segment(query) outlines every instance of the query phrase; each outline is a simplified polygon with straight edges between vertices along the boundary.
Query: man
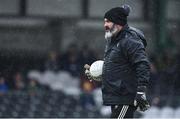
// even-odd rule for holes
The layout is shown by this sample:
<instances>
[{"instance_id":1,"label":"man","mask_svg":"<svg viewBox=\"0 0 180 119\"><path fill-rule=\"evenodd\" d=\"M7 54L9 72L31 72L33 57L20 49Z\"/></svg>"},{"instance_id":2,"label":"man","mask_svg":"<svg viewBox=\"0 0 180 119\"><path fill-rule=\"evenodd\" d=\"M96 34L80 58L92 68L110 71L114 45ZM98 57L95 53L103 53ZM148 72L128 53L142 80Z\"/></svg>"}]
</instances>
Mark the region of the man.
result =
<instances>
[{"instance_id":1,"label":"man","mask_svg":"<svg viewBox=\"0 0 180 119\"><path fill-rule=\"evenodd\" d=\"M142 32L134 28L128 26L127 21L127 17L130 11L130 7L126 5L122 5L124 6L113 8L106 12L104 17L105 37L106 41L107 39L107 44L105 49L104 60L102 79L102 85L103 105L110 105L112 113L110 118L133 118L133 114L138 107L142 112L148 109L149 105L146 99L146 86L147 88L150 72L150 68L148 59L145 52L146 41ZM86 70L86 74L90 79L97 78L92 76L89 72L89 68L85 66Z\"/></svg>"}]
</instances>

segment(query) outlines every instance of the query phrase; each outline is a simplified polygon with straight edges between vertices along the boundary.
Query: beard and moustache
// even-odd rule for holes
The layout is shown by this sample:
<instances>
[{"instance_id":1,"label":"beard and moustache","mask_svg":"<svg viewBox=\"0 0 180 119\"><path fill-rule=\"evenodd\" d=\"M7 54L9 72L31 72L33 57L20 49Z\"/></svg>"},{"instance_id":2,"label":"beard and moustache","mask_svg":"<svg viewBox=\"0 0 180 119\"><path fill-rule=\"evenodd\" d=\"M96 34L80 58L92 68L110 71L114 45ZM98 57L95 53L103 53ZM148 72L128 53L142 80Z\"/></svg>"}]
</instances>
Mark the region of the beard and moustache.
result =
<instances>
[{"instance_id":1,"label":"beard and moustache","mask_svg":"<svg viewBox=\"0 0 180 119\"><path fill-rule=\"evenodd\" d=\"M107 40L111 40L112 37L116 34L118 30L115 26L115 24L113 24L112 28L107 30L106 29L105 36L106 41Z\"/></svg>"}]
</instances>

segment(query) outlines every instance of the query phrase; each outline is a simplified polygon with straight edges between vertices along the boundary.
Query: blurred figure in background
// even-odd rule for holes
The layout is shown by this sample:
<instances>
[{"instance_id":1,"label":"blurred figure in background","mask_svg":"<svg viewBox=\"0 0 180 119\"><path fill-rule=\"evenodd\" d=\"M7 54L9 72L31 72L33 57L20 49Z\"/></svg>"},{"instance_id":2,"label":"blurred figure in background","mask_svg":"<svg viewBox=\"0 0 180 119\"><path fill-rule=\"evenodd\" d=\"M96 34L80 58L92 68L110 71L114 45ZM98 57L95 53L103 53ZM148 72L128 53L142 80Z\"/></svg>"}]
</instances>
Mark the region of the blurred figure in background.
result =
<instances>
[{"instance_id":1,"label":"blurred figure in background","mask_svg":"<svg viewBox=\"0 0 180 119\"><path fill-rule=\"evenodd\" d=\"M81 66L82 68L84 64L92 64L95 60L96 62L97 58L95 53L92 49L91 50L87 44L84 44L81 49L80 51L80 55L81 61L80 59ZM84 74L84 69L83 72Z\"/></svg>"},{"instance_id":2,"label":"blurred figure in background","mask_svg":"<svg viewBox=\"0 0 180 119\"><path fill-rule=\"evenodd\" d=\"M62 58L63 58L63 65L62 63L63 70L70 72L71 75L77 77L81 76L80 75L80 64L79 59L80 59L77 45L75 44L70 44L67 50L67 52L65 52Z\"/></svg>"},{"instance_id":3,"label":"blurred figure in background","mask_svg":"<svg viewBox=\"0 0 180 119\"><path fill-rule=\"evenodd\" d=\"M5 84L5 80L4 77L0 77L0 96L6 94L8 91L8 87L6 83Z\"/></svg>"},{"instance_id":4,"label":"blurred figure in background","mask_svg":"<svg viewBox=\"0 0 180 119\"><path fill-rule=\"evenodd\" d=\"M97 58L97 57L94 51L90 48L89 48L88 44L84 44L81 49L80 52L80 56L78 56L82 59L80 61L80 65L82 68L84 64L91 64L98 59ZM87 83L87 78L88 77L84 76L84 71L85 70L81 69L81 76L80 77L81 81L80 84L81 82L81 87L83 87L84 83ZM100 85L99 82L95 82L94 84L93 82L93 88L94 88Z\"/></svg>"},{"instance_id":5,"label":"blurred figure in background","mask_svg":"<svg viewBox=\"0 0 180 119\"><path fill-rule=\"evenodd\" d=\"M14 76L14 86L15 90L24 90L25 88L25 84L23 74L22 76L21 72L16 72L16 74Z\"/></svg>"},{"instance_id":6,"label":"blurred figure in background","mask_svg":"<svg viewBox=\"0 0 180 119\"><path fill-rule=\"evenodd\" d=\"M172 55L170 51L169 52L165 52L163 55L162 60L158 62L164 65L160 70L159 75L160 75L160 79L158 80L160 80L159 85L160 83L159 87L161 92L160 93L160 94L165 95L171 95L173 90L172 90L174 85L175 77L176 65L177 65L173 55Z\"/></svg>"},{"instance_id":7,"label":"blurred figure in background","mask_svg":"<svg viewBox=\"0 0 180 119\"><path fill-rule=\"evenodd\" d=\"M89 82L87 81L83 84L82 93L80 96L80 100L82 107L86 109L91 110L95 107L95 101L92 93L93 89L92 84Z\"/></svg>"},{"instance_id":8,"label":"blurred figure in background","mask_svg":"<svg viewBox=\"0 0 180 119\"><path fill-rule=\"evenodd\" d=\"M29 78L28 91L30 96L35 96L38 90L37 81L35 79L31 78L30 80Z\"/></svg>"},{"instance_id":9,"label":"blurred figure in background","mask_svg":"<svg viewBox=\"0 0 180 119\"><path fill-rule=\"evenodd\" d=\"M149 83L150 83L149 87L150 91L149 89L148 91L150 95L155 94L159 94L160 90L159 92L159 84L158 80L159 82L159 77L157 69L154 63L155 62L151 62L150 67L151 70L150 75L150 79Z\"/></svg>"},{"instance_id":10,"label":"blurred figure in background","mask_svg":"<svg viewBox=\"0 0 180 119\"><path fill-rule=\"evenodd\" d=\"M46 62L45 63L45 70L58 71L61 67L59 62L61 62L58 57L58 56L57 52L53 51L51 51L48 56L48 58Z\"/></svg>"},{"instance_id":11,"label":"blurred figure in background","mask_svg":"<svg viewBox=\"0 0 180 119\"><path fill-rule=\"evenodd\" d=\"M160 106L161 100L162 99L158 96L156 96L152 98L151 106L155 106L160 107L161 105Z\"/></svg>"},{"instance_id":12,"label":"blurred figure in background","mask_svg":"<svg viewBox=\"0 0 180 119\"><path fill-rule=\"evenodd\" d=\"M175 96L180 96L180 52L177 56L177 62L175 76L174 87L173 91Z\"/></svg>"}]
</instances>

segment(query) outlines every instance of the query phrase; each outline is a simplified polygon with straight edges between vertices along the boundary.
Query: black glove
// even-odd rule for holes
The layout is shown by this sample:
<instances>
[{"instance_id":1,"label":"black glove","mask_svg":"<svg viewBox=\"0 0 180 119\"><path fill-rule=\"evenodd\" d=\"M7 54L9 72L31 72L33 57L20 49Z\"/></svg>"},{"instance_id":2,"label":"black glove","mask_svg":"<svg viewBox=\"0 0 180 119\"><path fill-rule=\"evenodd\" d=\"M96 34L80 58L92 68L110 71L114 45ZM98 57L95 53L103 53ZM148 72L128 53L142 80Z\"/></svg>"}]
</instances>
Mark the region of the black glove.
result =
<instances>
[{"instance_id":1,"label":"black glove","mask_svg":"<svg viewBox=\"0 0 180 119\"><path fill-rule=\"evenodd\" d=\"M146 111L150 106L146 98L146 86L138 86L137 92L134 103L135 105L135 106L139 107L140 111Z\"/></svg>"}]
</instances>

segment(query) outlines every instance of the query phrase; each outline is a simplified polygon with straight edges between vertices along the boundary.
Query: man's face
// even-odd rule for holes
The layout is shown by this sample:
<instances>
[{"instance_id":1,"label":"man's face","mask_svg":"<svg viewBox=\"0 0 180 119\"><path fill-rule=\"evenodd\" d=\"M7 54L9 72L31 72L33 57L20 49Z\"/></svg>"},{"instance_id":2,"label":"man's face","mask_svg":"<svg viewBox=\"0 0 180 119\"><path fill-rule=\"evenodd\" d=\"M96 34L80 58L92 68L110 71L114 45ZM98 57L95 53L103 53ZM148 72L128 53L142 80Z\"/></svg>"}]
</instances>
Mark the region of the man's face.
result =
<instances>
[{"instance_id":1,"label":"man's face","mask_svg":"<svg viewBox=\"0 0 180 119\"><path fill-rule=\"evenodd\" d=\"M104 21L104 27L106 32L112 29L114 24L114 23L105 18Z\"/></svg>"},{"instance_id":2,"label":"man's face","mask_svg":"<svg viewBox=\"0 0 180 119\"><path fill-rule=\"evenodd\" d=\"M119 25L117 25L105 18L104 21L105 35L105 39L111 39L113 35L117 34L118 31L119 33L120 28L119 30Z\"/></svg>"}]
</instances>

